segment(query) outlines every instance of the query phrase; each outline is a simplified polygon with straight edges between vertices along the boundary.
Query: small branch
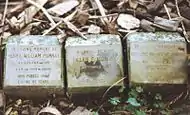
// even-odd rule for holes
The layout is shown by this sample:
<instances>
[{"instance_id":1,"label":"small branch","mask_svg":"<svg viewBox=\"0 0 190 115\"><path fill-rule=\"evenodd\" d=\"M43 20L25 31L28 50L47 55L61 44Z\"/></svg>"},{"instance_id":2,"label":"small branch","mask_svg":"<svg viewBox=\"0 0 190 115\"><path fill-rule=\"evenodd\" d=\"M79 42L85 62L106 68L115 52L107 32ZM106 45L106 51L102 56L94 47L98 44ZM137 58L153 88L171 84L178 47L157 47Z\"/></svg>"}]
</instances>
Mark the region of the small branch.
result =
<instances>
[{"instance_id":1,"label":"small branch","mask_svg":"<svg viewBox=\"0 0 190 115\"><path fill-rule=\"evenodd\" d=\"M64 21L62 20L68 20L68 21L72 20L72 19L77 12L76 9L73 13L66 17L64 19L60 18L58 23L54 25L46 31L43 35L46 35L47 34L58 26ZM65 33L61 33L64 35L65 35Z\"/></svg>"},{"instance_id":2,"label":"small branch","mask_svg":"<svg viewBox=\"0 0 190 115\"><path fill-rule=\"evenodd\" d=\"M102 97L103 100L104 98L109 91L111 89L118 84L123 81L126 77L123 77L123 78L119 80L110 86L104 93Z\"/></svg>"},{"instance_id":3,"label":"small branch","mask_svg":"<svg viewBox=\"0 0 190 115\"><path fill-rule=\"evenodd\" d=\"M2 37L4 35L4 31L5 27L4 29L5 20L7 12L8 4L9 0L6 0L4 11L3 15L2 24L1 24L3 27ZM0 40L0 44L2 44L2 40L3 41L1 36Z\"/></svg>"},{"instance_id":4,"label":"small branch","mask_svg":"<svg viewBox=\"0 0 190 115\"><path fill-rule=\"evenodd\" d=\"M62 21L60 21L51 27L46 31L45 32L43 35L43 36L49 33L50 32L62 23Z\"/></svg>"},{"instance_id":5,"label":"small branch","mask_svg":"<svg viewBox=\"0 0 190 115\"><path fill-rule=\"evenodd\" d=\"M110 14L103 16L90 16L89 19L93 19L102 18L109 17L118 16L118 13L113 13L115 14Z\"/></svg>"},{"instance_id":6,"label":"small branch","mask_svg":"<svg viewBox=\"0 0 190 115\"><path fill-rule=\"evenodd\" d=\"M47 11L43 6L41 6L33 1L31 0L27 0L29 3L33 5L42 10L42 11L51 23L55 26L56 26L56 24L50 15ZM65 33L60 29L58 27L58 29L61 33Z\"/></svg>"},{"instance_id":7,"label":"small branch","mask_svg":"<svg viewBox=\"0 0 190 115\"><path fill-rule=\"evenodd\" d=\"M38 4L31 0L27 0L29 3L35 6L43 11L43 12L51 23L54 25L56 24L49 14L46 9Z\"/></svg>"},{"instance_id":8,"label":"small branch","mask_svg":"<svg viewBox=\"0 0 190 115\"><path fill-rule=\"evenodd\" d=\"M83 35L78 29L78 28L69 21L67 20L63 20L64 22L68 27L70 29L74 32L81 36L83 39L87 40L86 36Z\"/></svg>"},{"instance_id":9,"label":"small branch","mask_svg":"<svg viewBox=\"0 0 190 115\"><path fill-rule=\"evenodd\" d=\"M101 0L95 0L96 3L100 12L102 16L106 16L103 6L100 1ZM103 24L104 24L109 22L107 18L103 18Z\"/></svg>"},{"instance_id":10,"label":"small branch","mask_svg":"<svg viewBox=\"0 0 190 115\"><path fill-rule=\"evenodd\" d=\"M183 21L181 21L182 28L183 30L183 34L187 42L190 43L189 38L188 40L189 37L186 31ZM178 0L175 0L175 2L177 13L180 18L182 17L180 13L180 11L178 5Z\"/></svg>"},{"instance_id":11,"label":"small branch","mask_svg":"<svg viewBox=\"0 0 190 115\"><path fill-rule=\"evenodd\" d=\"M120 115L118 114L123 115L130 115L130 112L126 111L122 110L124 111L120 110L122 111L118 111L110 112L111 115L116 115L114 114L118 115L116 114Z\"/></svg>"},{"instance_id":12,"label":"small branch","mask_svg":"<svg viewBox=\"0 0 190 115\"><path fill-rule=\"evenodd\" d=\"M171 17L168 10L167 6L164 4L164 7L168 16L169 20L171 20Z\"/></svg>"},{"instance_id":13,"label":"small branch","mask_svg":"<svg viewBox=\"0 0 190 115\"><path fill-rule=\"evenodd\" d=\"M173 104L175 103L183 96L184 92L182 92L182 93L175 98L175 99L170 102L169 101L168 107Z\"/></svg>"}]
</instances>

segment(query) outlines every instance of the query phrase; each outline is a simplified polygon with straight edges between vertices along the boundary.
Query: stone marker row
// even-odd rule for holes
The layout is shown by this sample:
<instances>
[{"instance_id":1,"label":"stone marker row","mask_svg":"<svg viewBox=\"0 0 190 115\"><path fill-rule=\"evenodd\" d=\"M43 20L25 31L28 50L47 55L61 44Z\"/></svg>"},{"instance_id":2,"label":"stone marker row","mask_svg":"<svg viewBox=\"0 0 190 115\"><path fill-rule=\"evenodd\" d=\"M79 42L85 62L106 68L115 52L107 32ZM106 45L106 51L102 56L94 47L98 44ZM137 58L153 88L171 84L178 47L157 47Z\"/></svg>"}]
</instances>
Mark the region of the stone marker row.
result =
<instances>
[{"instance_id":1,"label":"stone marker row","mask_svg":"<svg viewBox=\"0 0 190 115\"><path fill-rule=\"evenodd\" d=\"M55 36L14 36L9 38L6 46L5 55L5 66L3 87L6 93L18 95L35 95L51 93L56 93L60 94L64 92L64 86L72 92L82 92L110 86L122 78L124 72L127 68L122 69L124 64L128 65L128 72L130 83L149 83L179 84L184 84L187 78L187 74L184 70L186 59L186 44L184 38L177 33L164 33L160 32L158 33L134 33L129 35L126 40L127 52L123 52L122 44L119 36L106 34L98 35L85 35L89 40L84 40L79 37L68 37L64 46L64 47L58 42ZM123 55L127 54L128 64L123 62ZM117 85L124 85L121 83Z\"/></svg>"}]
</instances>

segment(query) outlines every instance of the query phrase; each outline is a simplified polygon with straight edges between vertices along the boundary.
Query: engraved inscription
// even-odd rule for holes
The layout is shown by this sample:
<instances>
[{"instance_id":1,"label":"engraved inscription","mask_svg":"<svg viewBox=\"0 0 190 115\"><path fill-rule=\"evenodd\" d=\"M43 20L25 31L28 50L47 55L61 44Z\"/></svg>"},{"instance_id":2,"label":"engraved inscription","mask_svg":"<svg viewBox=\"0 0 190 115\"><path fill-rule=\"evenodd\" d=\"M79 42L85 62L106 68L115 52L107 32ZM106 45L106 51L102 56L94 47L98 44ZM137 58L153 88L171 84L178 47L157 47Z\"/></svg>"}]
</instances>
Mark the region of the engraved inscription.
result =
<instances>
[{"instance_id":1,"label":"engraved inscription","mask_svg":"<svg viewBox=\"0 0 190 115\"><path fill-rule=\"evenodd\" d=\"M62 86L61 69L61 46L57 45L53 46L38 46L14 45L8 44L6 48L6 62L5 81L5 85L22 86Z\"/></svg>"},{"instance_id":2,"label":"engraved inscription","mask_svg":"<svg viewBox=\"0 0 190 115\"><path fill-rule=\"evenodd\" d=\"M154 42L148 41L150 42L131 42L130 45L130 78L131 82L142 83L160 83L183 84L186 80L187 76L184 70L185 70L184 65L186 58L186 47L185 43L179 42L160 42L158 41Z\"/></svg>"},{"instance_id":3,"label":"engraved inscription","mask_svg":"<svg viewBox=\"0 0 190 115\"><path fill-rule=\"evenodd\" d=\"M116 44L111 47L109 45L91 46L80 46L76 48L77 47L70 47L66 48L67 52L73 52L71 53L67 53L67 59L68 71L67 69L69 87L74 87L89 86L87 87L96 86L106 86L110 85L120 79L122 75L121 76L122 59L121 46Z\"/></svg>"}]
</instances>

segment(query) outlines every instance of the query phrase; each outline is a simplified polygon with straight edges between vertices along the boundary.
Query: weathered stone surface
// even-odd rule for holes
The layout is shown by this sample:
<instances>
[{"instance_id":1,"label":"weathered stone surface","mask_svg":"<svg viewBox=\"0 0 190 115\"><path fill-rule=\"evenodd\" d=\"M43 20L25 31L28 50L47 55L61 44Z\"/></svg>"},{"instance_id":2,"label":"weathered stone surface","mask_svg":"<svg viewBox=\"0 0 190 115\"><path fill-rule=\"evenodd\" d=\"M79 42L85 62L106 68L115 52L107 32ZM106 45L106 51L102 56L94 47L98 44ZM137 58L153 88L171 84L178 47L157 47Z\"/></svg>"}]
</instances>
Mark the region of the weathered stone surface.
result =
<instances>
[{"instance_id":1,"label":"weathered stone surface","mask_svg":"<svg viewBox=\"0 0 190 115\"><path fill-rule=\"evenodd\" d=\"M92 91L92 88L98 89L97 88L107 87L113 84L117 81L123 76L122 57L122 48L120 39L118 35L114 35L104 34L102 35L87 35L85 36L89 39L85 40L81 39L83 38L77 37L71 37L67 39L65 47L66 51L66 56L67 74L68 88L72 91L80 91L80 92L89 90Z\"/></svg>"},{"instance_id":2,"label":"weathered stone surface","mask_svg":"<svg viewBox=\"0 0 190 115\"><path fill-rule=\"evenodd\" d=\"M186 46L185 39L178 34L179 33L162 32L158 32L156 33L135 33L131 34L127 37L128 51L127 49L128 55L128 63L129 75L130 83L155 84L185 84L187 79L187 75L185 66L186 58Z\"/></svg>"},{"instance_id":3,"label":"weathered stone surface","mask_svg":"<svg viewBox=\"0 0 190 115\"><path fill-rule=\"evenodd\" d=\"M5 64L4 79L4 83L3 85L6 92L10 94L14 92L14 95L19 95L26 96L22 94L26 94L27 96L34 95L40 95L48 92L49 93L55 93L55 92L63 89L63 81L61 71L62 73L61 60L61 47L62 47L55 36L13 36L8 39L6 46L5 53Z\"/></svg>"}]
</instances>

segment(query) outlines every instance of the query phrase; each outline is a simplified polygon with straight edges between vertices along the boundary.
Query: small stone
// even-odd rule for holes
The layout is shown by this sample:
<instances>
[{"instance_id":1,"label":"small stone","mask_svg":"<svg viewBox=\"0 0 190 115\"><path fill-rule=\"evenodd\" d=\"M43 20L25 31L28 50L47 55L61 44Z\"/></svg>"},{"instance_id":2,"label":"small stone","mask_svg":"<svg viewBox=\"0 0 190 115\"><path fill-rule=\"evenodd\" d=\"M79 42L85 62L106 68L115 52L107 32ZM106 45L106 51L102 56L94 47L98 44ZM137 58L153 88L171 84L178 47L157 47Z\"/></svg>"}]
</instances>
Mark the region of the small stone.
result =
<instances>
[{"instance_id":1,"label":"small stone","mask_svg":"<svg viewBox=\"0 0 190 115\"><path fill-rule=\"evenodd\" d=\"M187 79L186 66L186 60L187 56L186 54L187 52L185 38L181 37L179 33L164 32L148 33L141 32L137 33L133 33L128 35L127 38L127 50L129 58L128 59L129 77L131 85L132 84L138 83L143 84L186 84Z\"/></svg>"},{"instance_id":2,"label":"small stone","mask_svg":"<svg viewBox=\"0 0 190 115\"><path fill-rule=\"evenodd\" d=\"M139 28L140 26L140 20L133 16L128 14L120 14L117 20L118 25L122 27L123 28L130 30L131 29Z\"/></svg>"},{"instance_id":3,"label":"small stone","mask_svg":"<svg viewBox=\"0 0 190 115\"><path fill-rule=\"evenodd\" d=\"M88 29L88 33L97 34L99 34L101 30L102 29L98 26L92 24L92 26L91 24L89 28Z\"/></svg>"},{"instance_id":4,"label":"small stone","mask_svg":"<svg viewBox=\"0 0 190 115\"><path fill-rule=\"evenodd\" d=\"M44 94L55 93L61 93L63 89L64 85L63 84L61 60L61 50L62 46L58 43L57 37L53 36L13 36L9 38L8 39L5 51L5 67L4 86L3 86L5 93L16 96L16 95L25 96L47 96Z\"/></svg>"},{"instance_id":5,"label":"small stone","mask_svg":"<svg viewBox=\"0 0 190 115\"><path fill-rule=\"evenodd\" d=\"M122 51L122 47L120 37L117 35L105 34L101 34L99 35L87 35L85 36L89 39L85 40L80 37L69 37L66 41L65 50L66 48L66 57L67 73L68 87L71 92L75 93L75 91L83 92L94 91L93 88L96 89L106 87L108 87L112 85L117 81L122 78L123 74ZM120 85L122 84L117 84Z\"/></svg>"}]
</instances>

